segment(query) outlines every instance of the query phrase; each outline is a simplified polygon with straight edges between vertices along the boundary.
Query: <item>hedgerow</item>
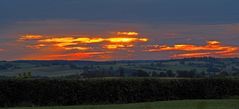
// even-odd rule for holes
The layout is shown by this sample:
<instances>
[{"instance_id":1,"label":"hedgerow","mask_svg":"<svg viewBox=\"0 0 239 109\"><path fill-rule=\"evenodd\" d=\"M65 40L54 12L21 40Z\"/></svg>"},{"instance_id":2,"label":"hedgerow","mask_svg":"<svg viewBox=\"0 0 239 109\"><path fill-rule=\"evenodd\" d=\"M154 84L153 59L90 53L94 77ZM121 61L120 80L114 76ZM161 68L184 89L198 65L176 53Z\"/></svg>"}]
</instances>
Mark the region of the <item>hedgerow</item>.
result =
<instances>
[{"instance_id":1,"label":"hedgerow","mask_svg":"<svg viewBox=\"0 0 239 109\"><path fill-rule=\"evenodd\" d=\"M100 79L78 80L55 80L47 79L41 80L37 79L27 80L0 80L0 107L25 106L34 106L69 105L92 104L124 103L145 102L151 101L170 100L195 99L219 99L224 98L230 96L234 96L239 95L239 79L164 79L143 78L139 79Z\"/></svg>"}]
</instances>

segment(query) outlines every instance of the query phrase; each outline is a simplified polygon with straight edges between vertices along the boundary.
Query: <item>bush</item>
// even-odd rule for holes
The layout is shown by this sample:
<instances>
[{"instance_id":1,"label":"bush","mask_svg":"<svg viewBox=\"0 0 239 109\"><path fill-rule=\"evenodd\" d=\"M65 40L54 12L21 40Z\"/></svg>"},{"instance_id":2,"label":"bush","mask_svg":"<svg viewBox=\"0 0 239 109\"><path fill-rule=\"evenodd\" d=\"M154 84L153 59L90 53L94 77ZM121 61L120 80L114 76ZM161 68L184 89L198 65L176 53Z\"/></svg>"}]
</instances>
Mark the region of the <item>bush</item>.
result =
<instances>
[{"instance_id":1,"label":"bush","mask_svg":"<svg viewBox=\"0 0 239 109\"><path fill-rule=\"evenodd\" d=\"M78 80L0 80L0 107L25 106L38 106L61 105L68 105L91 104L123 103L144 102L148 101L169 100L194 99L218 99L230 96L239 96L239 80L235 79L162 79L139 78L137 79L100 79Z\"/></svg>"}]
</instances>

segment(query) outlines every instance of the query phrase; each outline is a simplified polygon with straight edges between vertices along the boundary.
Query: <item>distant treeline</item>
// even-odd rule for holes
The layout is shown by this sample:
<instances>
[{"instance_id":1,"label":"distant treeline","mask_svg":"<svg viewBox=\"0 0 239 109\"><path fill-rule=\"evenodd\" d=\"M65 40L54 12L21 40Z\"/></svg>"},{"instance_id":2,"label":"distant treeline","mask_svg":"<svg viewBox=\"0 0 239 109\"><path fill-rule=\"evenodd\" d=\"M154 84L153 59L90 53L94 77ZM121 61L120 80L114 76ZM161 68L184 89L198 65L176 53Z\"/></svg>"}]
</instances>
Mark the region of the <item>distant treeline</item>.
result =
<instances>
[{"instance_id":1,"label":"distant treeline","mask_svg":"<svg viewBox=\"0 0 239 109\"><path fill-rule=\"evenodd\" d=\"M98 79L76 80L49 80L51 79L37 80L32 79L26 80L0 80L0 107L27 106L45 106L58 105L56 106L65 105L95 104L120 103L124 103L145 102L149 101L170 100L193 99L218 99L230 97L239 95L239 79L163 79L143 78L131 79Z\"/></svg>"},{"instance_id":2,"label":"distant treeline","mask_svg":"<svg viewBox=\"0 0 239 109\"><path fill-rule=\"evenodd\" d=\"M204 57L200 58L175 59L167 60L143 60L107 61L103 62L85 61L63 61L58 60L48 61L0 61L0 76L5 76L6 78L11 77L22 78L51 77L84 78L107 77L176 77L195 78L199 78L230 77L239 77L239 58L219 58ZM0 79L4 79L4 77L0 77Z\"/></svg>"}]
</instances>

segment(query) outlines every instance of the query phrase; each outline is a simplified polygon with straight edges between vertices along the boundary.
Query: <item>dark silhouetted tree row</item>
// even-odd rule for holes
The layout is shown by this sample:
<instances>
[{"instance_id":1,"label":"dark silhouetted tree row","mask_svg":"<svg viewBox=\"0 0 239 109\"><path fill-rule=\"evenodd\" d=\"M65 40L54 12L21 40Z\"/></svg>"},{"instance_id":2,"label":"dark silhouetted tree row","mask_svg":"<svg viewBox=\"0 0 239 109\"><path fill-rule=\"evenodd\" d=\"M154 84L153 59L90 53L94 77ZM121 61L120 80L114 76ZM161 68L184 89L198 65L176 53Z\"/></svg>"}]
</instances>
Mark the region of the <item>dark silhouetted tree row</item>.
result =
<instances>
[{"instance_id":1,"label":"dark silhouetted tree row","mask_svg":"<svg viewBox=\"0 0 239 109\"><path fill-rule=\"evenodd\" d=\"M239 80L234 79L228 80L230 79L182 79L176 80L170 79L166 80L154 79L136 79L101 79L79 80L0 80L0 107L21 106L37 106L60 105L68 105L91 104L123 103L142 102L150 101L167 100L194 99L218 99L226 97L231 96L239 95Z\"/></svg>"}]
</instances>

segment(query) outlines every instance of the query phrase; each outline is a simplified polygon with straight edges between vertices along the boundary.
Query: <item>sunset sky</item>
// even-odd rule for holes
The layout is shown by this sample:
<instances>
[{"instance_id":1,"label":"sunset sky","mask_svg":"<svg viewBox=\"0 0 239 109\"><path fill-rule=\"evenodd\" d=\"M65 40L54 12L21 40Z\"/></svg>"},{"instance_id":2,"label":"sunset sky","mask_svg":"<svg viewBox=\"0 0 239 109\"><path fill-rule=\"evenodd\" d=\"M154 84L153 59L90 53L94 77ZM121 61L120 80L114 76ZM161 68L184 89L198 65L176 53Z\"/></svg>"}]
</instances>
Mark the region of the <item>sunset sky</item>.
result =
<instances>
[{"instance_id":1,"label":"sunset sky","mask_svg":"<svg viewBox=\"0 0 239 109\"><path fill-rule=\"evenodd\" d=\"M239 57L239 0L0 0L0 60L92 60L96 61L113 60L156 60L176 58L201 57L205 56L220 57Z\"/></svg>"}]
</instances>

